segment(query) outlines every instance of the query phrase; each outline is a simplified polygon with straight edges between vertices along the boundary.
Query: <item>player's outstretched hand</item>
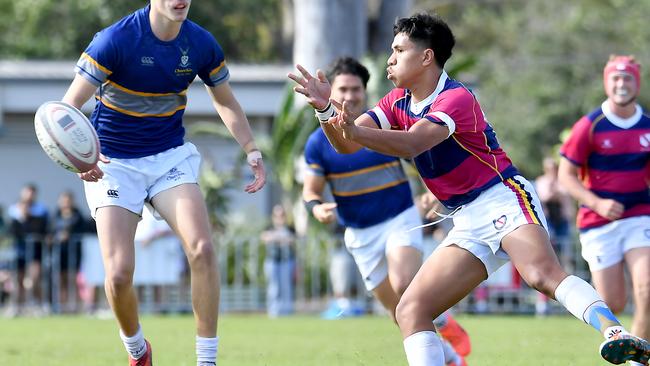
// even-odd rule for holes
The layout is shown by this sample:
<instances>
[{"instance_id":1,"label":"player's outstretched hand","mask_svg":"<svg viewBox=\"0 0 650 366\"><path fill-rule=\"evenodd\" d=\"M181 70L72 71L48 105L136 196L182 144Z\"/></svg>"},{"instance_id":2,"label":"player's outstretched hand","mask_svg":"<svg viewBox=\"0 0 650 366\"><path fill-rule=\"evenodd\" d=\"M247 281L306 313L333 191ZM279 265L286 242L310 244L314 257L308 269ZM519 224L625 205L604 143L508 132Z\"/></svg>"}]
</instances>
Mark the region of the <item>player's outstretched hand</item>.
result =
<instances>
[{"instance_id":1,"label":"player's outstretched hand","mask_svg":"<svg viewBox=\"0 0 650 366\"><path fill-rule=\"evenodd\" d=\"M261 156L256 159L248 160L248 163L252 170L254 175L254 181L246 185L245 192L249 193L253 193L258 191L265 185L266 179L266 174L264 164Z\"/></svg>"},{"instance_id":2,"label":"player's outstretched hand","mask_svg":"<svg viewBox=\"0 0 650 366\"><path fill-rule=\"evenodd\" d=\"M296 92L305 95L309 104L317 110L322 110L326 108L328 104L331 91L331 86L324 73L322 70L317 70L317 79L313 76L301 65L297 64L296 67L300 72L301 76L291 73L290 72L287 76L299 85L292 88Z\"/></svg>"},{"instance_id":3,"label":"player's outstretched hand","mask_svg":"<svg viewBox=\"0 0 650 366\"><path fill-rule=\"evenodd\" d=\"M341 131L346 139L353 139L356 128L353 115L349 111L347 106L347 102L344 100L342 104L331 98L330 101L333 105L340 113L332 118L331 118L329 123L333 123L334 127Z\"/></svg>"},{"instance_id":4,"label":"player's outstretched hand","mask_svg":"<svg viewBox=\"0 0 650 366\"><path fill-rule=\"evenodd\" d=\"M82 180L90 182L96 182L102 178L104 174L102 170L100 169L98 165L94 165L96 166L92 169L83 173L79 173L77 174ZM99 161L106 163L110 163L110 161L107 157L100 153L99 157Z\"/></svg>"}]
</instances>

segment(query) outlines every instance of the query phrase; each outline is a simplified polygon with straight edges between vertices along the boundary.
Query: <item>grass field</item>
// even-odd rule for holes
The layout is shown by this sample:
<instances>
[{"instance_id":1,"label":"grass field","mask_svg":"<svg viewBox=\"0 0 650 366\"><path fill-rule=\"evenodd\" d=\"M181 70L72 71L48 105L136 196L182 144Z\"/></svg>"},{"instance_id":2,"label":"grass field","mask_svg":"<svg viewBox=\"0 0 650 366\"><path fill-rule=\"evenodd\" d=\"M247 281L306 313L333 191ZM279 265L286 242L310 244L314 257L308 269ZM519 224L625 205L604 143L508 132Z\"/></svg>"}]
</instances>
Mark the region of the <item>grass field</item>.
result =
<instances>
[{"instance_id":1,"label":"grass field","mask_svg":"<svg viewBox=\"0 0 650 366\"><path fill-rule=\"evenodd\" d=\"M406 365L398 329L385 317L364 317L330 321L314 317L300 316L271 320L262 315L242 315L224 314L220 320L219 366L232 366L355 365L361 366ZM589 366L606 365L596 350L602 338L593 329L569 316L550 317L541 319L521 316L458 316L459 320L472 336L473 350L467 362L472 366L505 366L524 365ZM31 366L78 366L123 366L127 364L124 348L119 340L115 321L84 317L52 317L48 318L0 319L0 365ZM144 317L142 323L147 337L153 345L155 366L194 366L194 346L193 319L188 316ZM629 324L629 318L624 318L625 324Z\"/></svg>"}]
</instances>

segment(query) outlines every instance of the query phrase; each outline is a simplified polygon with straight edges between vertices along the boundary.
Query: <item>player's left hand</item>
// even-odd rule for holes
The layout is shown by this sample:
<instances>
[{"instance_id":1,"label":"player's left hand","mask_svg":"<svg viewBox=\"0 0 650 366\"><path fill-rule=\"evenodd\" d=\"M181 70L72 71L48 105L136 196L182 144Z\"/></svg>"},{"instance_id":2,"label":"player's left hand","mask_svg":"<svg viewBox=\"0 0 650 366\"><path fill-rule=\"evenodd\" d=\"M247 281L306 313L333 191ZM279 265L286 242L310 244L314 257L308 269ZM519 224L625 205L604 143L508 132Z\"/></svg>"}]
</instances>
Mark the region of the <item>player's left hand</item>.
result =
<instances>
[{"instance_id":1,"label":"player's left hand","mask_svg":"<svg viewBox=\"0 0 650 366\"><path fill-rule=\"evenodd\" d=\"M330 119L329 123L333 123L334 127L341 131L342 131L344 137L351 140L353 139L356 131L357 126L355 124L353 116L348 109L347 102L344 100L342 104L333 99L329 100L340 113L334 117Z\"/></svg>"},{"instance_id":2,"label":"player's left hand","mask_svg":"<svg viewBox=\"0 0 650 366\"><path fill-rule=\"evenodd\" d=\"M266 174L263 161L261 157L257 159L249 160L248 163L252 170L254 175L254 181L245 186L245 192L249 193L253 193L258 191L265 185L266 179Z\"/></svg>"}]
</instances>

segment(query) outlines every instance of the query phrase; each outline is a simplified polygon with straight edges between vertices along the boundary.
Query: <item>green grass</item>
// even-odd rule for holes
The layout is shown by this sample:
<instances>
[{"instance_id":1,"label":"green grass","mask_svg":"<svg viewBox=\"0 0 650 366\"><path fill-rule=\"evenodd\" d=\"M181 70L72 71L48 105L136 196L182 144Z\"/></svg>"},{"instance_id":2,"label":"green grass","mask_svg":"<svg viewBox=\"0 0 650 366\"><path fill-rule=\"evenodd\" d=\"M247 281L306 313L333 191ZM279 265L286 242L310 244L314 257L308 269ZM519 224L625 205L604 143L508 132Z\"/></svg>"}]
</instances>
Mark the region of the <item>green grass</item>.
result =
<instances>
[{"instance_id":1,"label":"green grass","mask_svg":"<svg viewBox=\"0 0 650 366\"><path fill-rule=\"evenodd\" d=\"M242 315L224 314L220 320L219 366L228 366L359 365L406 365L398 329L385 317L365 317L332 321L303 316L269 320L263 315ZM458 316L459 320L472 336L473 350L467 362L472 366L503 366L526 365L589 366L606 365L596 350L602 337L590 327L569 316L550 317L542 319L519 316ZM125 350L119 340L116 321L82 317L51 317L38 319L32 318L0 319L0 365L47 366L115 366L126 365ZM144 317L142 323L146 335L153 345L155 366L194 366L194 321L188 316Z\"/></svg>"}]
</instances>

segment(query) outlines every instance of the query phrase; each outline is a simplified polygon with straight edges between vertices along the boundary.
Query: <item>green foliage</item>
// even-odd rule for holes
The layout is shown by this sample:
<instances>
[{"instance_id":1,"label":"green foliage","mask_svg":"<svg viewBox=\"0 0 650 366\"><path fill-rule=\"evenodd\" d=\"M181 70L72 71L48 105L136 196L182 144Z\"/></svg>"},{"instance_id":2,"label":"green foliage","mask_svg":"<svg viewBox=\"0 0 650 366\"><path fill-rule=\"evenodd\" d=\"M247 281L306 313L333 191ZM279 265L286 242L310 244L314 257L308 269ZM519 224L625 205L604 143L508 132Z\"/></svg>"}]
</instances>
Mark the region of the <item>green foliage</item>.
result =
<instances>
[{"instance_id":1,"label":"green foliage","mask_svg":"<svg viewBox=\"0 0 650 366\"><path fill-rule=\"evenodd\" d=\"M135 10L147 5L149 1L139 0L63 0L59 1L45 0L26 0L18 1L0 0L0 57L15 59L22 58L75 59L84 50L96 32L120 19ZM273 61L278 59L279 35L281 24L281 8L278 0L212 0L193 2L190 11L190 19L208 29L217 39L225 51L228 60L244 60L248 62Z\"/></svg>"},{"instance_id":2,"label":"green foliage","mask_svg":"<svg viewBox=\"0 0 650 366\"><path fill-rule=\"evenodd\" d=\"M292 201L298 197L299 187L295 179L297 159L301 156L306 142L309 136L318 126L311 107L307 105L297 107L295 103L295 94L292 89L292 85L288 84L280 109L273 122L271 138L263 152L272 166L274 176L284 191Z\"/></svg>"},{"instance_id":3,"label":"green foliage","mask_svg":"<svg viewBox=\"0 0 650 366\"><path fill-rule=\"evenodd\" d=\"M467 55L478 60L471 73L476 81L475 91L491 124L495 127L501 143L519 168L527 175L533 176L541 172L541 159L557 145L561 131L572 126L577 119L599 105L606 98L602 86L602 69L610 53L635 54L642 64L649 64L650 56L647 46L650 29L644 25L650 12L650 0L588 0L566 1L558 0L536 1L504 0L494 1L447 3L442 10L457 38L455 54L450 61L451 67ZM649 101L641 89L641 103Z\"/></svg>"}]
</instances>

